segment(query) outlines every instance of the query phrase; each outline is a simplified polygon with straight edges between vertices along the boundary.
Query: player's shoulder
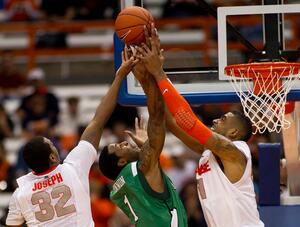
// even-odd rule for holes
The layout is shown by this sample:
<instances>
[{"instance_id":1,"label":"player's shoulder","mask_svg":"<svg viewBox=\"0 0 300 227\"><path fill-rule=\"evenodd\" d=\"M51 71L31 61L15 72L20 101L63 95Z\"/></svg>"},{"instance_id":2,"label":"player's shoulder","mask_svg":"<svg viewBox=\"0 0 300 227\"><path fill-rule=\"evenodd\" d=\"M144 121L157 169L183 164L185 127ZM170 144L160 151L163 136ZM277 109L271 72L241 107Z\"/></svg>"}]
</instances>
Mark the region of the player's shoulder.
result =
<instances>
[{"instance_id":1,"label":"player's shoulder","mask_svg":"<svg viewBox=\"0 0 300 227\"><path fill-rule=\"evenodd\" d=\"M34 179L34 174L31 172L27 173L27 174L20 177L16 179L16 181L19 187L21 187L29 182L33 181Z\"/></svg>"},{"instance_id":2,"label":"player's shoulder","mask_svg":"<svg viewBox=\"0 0 300 227\"><path fill-rule=\"evenodd\" d=\"M13 203L14 205L18 204L18 202L23 196L24 198L24 191L22 191L20 187L17 187L12 194L9 201L10 207Z\"/></svg>"},{"instance_id":3,"label":"player's shoulder","mask_svg":"<svg viewBox=\"0 0 300 227\"><path fill-rule=\"evenodd\" d=\"M97 152L94 146L89 142L84 140L80 140L78 144L71 150L64 161L65 162L71 162L74 160L78 160L78 159L82 160L84 158L83 156L87 157L91 157L93 160L96 159L97 155Z\"/></svg>"},{"instance_id":4,"label":"player's shoulder","mask_svg":"<svg viewBox=\"0 0 300 227\"><path fill-rule=\"evenodd\" d=\"M129 178L137 176L138 172L138 163L136 162L131 162L127 164L121 171L117 178L117 179L121 176L128 178Z\"/></svg>"},{"instance_id":5,"label":"player's shoulder","mask_svg":"<svg viewBox=\"0 0 300 227\"><path fill-rule=\"evenodd\" d=\"M248 144L244 141L233 141L233 144L248 158L252 157L251 156L250 148L249 148Z\"/></svg>"},{"instance_id":6,"label":"player's shoulder","mask_svg":"<svg viewBox=\"0 0 300 227\"><path fill-rule=\"evenodd\" d=\"M17 187L12 194L13 199L14 198L17 198L20 192L20 187Z\"/></svg>"},{"instance_id":7,"label":"player's shoulder","mask_svg":"<svg viewBox=\"0 0 300 227\"><path fill-rule=\"evenodd\" d=\"M138 173L137 170L137 162L132 162L128 164L122 169L122 170L114 182L112 188L112 194L114 194L121 190L120 189L125 187L127 184L129 188L130 186L134 181L134 177L136 177Z\"/></svg>"},{"instance_id":8,"label":"player's shoulder","mask_svg":"<svg viewBox=\"0 0 300 227\"><path fill-rule=\"evenodd\" d=\"M89 141L85 140L80 140L78 144L77 145L73 150L76 149L81 149L85 150L87 149L93 151L95 151L97 153L95 148L94 147Z\"/></svg>"}]
</instances>

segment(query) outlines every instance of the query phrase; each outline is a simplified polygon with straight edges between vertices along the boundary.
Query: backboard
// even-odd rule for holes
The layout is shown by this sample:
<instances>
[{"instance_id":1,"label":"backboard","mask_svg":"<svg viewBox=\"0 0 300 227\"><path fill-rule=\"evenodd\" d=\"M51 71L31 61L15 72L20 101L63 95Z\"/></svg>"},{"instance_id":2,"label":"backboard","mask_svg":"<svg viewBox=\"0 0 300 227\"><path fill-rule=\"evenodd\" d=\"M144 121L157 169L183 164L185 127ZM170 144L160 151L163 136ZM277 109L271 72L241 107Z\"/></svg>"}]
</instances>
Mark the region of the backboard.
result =
<instances>
[{"instance_id":1,"label":"backboard","mask_svg":"<svg viewBox=\"0 0 300 227\"><path fill-rule=\"evenodd\" d=\"M164 68L177 89L191 104L235 102L240 101L229 81L230 77L224 75L224 67L229 64L246 63L254 59L274 59L283 58L293 62L298 61L300 54L299 50L300 4L283 4L278 0L265 0L263 5L250 5L217 7L202 0L197 0L197 5L203 9L202 14L191 18L155 19L162 45L165 50L166 63ZM138 82L134 79L134 75L129 75L123 84L119 97L120 104L127 105L145 105L146 98ZM121 63L120 54L124 44L115 36L115 64L117 69ZM157 11L151 9L150 1L137 1L123 0L122 7L133 5L142 5L149 8L152 13ZM300 100L300 83L297 83L288 95L288 100ZM153 17L159 18L158 14Z\"/></svg>"}]
</instances>

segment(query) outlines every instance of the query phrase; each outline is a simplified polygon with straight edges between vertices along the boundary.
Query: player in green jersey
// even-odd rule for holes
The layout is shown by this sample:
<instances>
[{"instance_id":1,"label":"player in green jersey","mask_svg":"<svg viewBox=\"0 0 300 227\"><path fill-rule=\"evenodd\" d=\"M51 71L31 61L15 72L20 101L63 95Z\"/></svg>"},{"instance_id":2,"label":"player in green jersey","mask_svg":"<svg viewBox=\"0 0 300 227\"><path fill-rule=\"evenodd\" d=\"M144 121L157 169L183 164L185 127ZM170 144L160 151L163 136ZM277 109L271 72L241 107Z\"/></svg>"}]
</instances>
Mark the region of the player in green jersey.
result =
<instances>
[{"instance_id":1,"label":"player in green jersey","mask_svg":"<svg viewBox=\"0 0 300 227\"><path fill-rule=\"evenodd\" d=\"M171 181L160 168L159 159L164 143L165 137L165 111L163 99L158 89L155 89L156 84L154 81L147 84L145 82L143 88L148 96L147 103L149 115L147 130L146 141L143 132L143 124L142 119L140 122L136 121L136 133L131 135L138 147L134 147L125 141L117 144L111 144L103 148L99 158L99 166L103 174L114 181L113 187L110 196L111 200L128 216L133 224L138 227L187 227L187 222L186 213L177 193ZM125 48L124 60L128 59L129 50ZM134 71L139 69L137 67Z\"/></svg>"}]
</instances>

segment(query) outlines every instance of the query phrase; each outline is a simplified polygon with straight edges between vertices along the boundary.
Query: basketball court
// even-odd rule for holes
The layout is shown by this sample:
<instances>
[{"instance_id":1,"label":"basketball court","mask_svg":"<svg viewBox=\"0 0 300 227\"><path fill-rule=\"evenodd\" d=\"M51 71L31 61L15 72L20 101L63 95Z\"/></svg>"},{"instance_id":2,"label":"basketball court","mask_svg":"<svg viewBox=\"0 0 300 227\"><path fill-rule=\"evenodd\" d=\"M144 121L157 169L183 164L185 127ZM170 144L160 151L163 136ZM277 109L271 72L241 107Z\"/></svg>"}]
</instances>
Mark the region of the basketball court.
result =
<instances>
[{"instance_id":1,"label":"basketball court","mask_svg":"<svg viewBox=\"0 0 300 227\"><path fill-rule=\"evenodd\" d=\"M161 36L162 47L166 50L165 55L168 60L177 53L187 57L191 63L181 62L174 64L166 63L165 70L177 89L193 105L198 105L210 103L236 103L241 102L245 113L252 121L257 133L262 133L266 131L278 133L284 142L277 144L260 144L260 165L259 169L262 176L260 180L260 194L259 209L261 217L266 226L279 227L298 226L299 221L300 203L299 124L299 105L296 101L300 101L300 51L299 38L300 4L294 4L277 0L264 0L261 5L247 5L218 7L217 11L209 4L202 0L196 0L210 17L215 19L215 24L212 24L208 33L195 30L194 34L200 39L204 35L216 33L215 37L210 37L210 41L201 52L194 49L169 50L164 48L164 25L158 25L158 31ZM145 106L146 98L138 83L131 74L123 84L119 98L119 102L124 105ZM281 150L283 150L287 165L289 195L280 199L280 164ZM120 53L124 45L115 37L115 62L117 70L121 62ZM147 1L122 0L121 4L123 8L130 5L147 6ZM180 33L184 33L188 39L194 39L193 33L185 30L177 30L177 39L181 39ZM292 102L292 105L286 106L286 102ZM202 30L205 30L205 23Z\"/></svg>"}]
</instances>

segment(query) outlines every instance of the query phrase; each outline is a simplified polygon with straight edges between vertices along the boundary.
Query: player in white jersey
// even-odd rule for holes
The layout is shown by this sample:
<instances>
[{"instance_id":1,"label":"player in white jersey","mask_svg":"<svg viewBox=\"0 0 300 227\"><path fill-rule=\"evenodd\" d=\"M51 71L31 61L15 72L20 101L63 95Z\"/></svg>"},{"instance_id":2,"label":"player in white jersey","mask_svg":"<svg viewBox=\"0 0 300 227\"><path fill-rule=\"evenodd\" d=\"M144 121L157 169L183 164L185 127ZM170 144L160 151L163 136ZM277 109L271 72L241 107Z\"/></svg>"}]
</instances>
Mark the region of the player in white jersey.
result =
<instances>
[{"instance_id":1,"label":"player in white jersey","mask_svg":"<svg viewBox=\"0 0 300 227\"><path fill-rule=\"evenodd\" d=\"M259 227L265 225L260 221L255 198L251 172L252 165L250 151L246 143L252 134L252 129L251 122L242 114L238 112L230 112L213 121L213 125L211 129L207 128L195 115L187 102L176 90L166 75L162 68L160 45L157 33L152 24L150 44L150 48L144 44L137 48L139 58L144 64L148 72L155 78L170 113L167 122L168 128L189 147L196 152L202 154L197 170L198 192L201 203L207 224L211 227Z\"/></svg>"},{"instance_id":2,"label":"player in white jersey","mask_svg":"<svg viewBox=\"0 0 300 227\"><path fill-rule=\"evenodd\" d=\"M133 57L125 61L123 55L123 61L110 88L97 109L94 117L82 134L79 144L71 151L61 165L57 150L49 139L42 137L36 137L29 141L24 147L24 159L26 163L32 170L30 173L17 179L18 187L13 194L10 201L9 212L6 221L7 226L22 226L24 222L29 227L45 226L50 227L90 227L94 226L91 213L89 190L89 182L88 177L91 166L96 158L99 144L103 129L116 104L118 92L123 79L131 70L137 61Z\"/></svg>"}]
</instances>

